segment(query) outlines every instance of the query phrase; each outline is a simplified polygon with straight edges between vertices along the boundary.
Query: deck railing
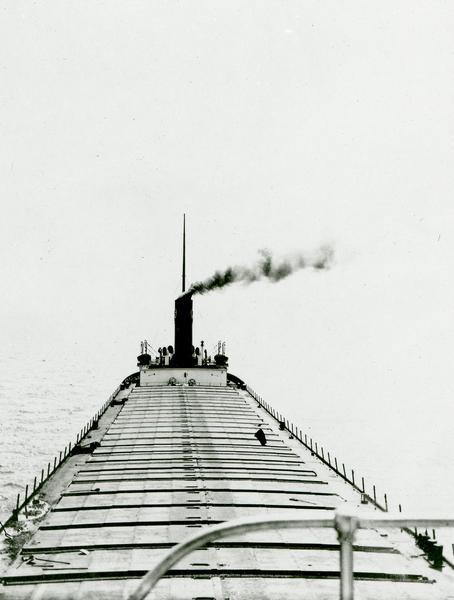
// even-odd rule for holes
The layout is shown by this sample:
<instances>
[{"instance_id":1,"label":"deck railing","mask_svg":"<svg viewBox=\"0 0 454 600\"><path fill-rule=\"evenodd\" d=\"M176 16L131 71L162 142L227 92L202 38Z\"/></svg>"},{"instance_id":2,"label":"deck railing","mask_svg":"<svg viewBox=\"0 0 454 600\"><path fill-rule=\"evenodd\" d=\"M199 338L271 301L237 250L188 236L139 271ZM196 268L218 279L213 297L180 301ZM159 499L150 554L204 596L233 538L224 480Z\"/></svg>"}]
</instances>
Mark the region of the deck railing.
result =
<instances>
[{"instance_id":1,"label":"deck railing","mask_svg":"<svg viewBox=\"0 0 454 600\"><path fill-rule=\"evenodd\" d=\"M188 538L184 541L172 547L163 557L155 567L144 576L136 590L128 596L128 600L144 600L160 579L167 573L169 569L193 551L203 547L209 542L234 535L273 529L335 528L340 546L340 600L353 600L354 596L353 579L353 544L355 533L358 529L383 528L454 527L454 518L438 518L434 519L420 518L406 518L401 515L391 516L358 516L337 512L333 518L310 519L294 518L258 518L234 520L207 528L203 531Z\"/></svg>"},{"instance_id":2,"label":"deck railing","mask_svg":"<svg viewBox=\"0 0 454 600\"><path fill-rule=\"evenodd\" d=\"M365 503L371 504L383 512L387 512L389 508L388 494L383 493L383 501L380 500L375 485L369 486L369 491L366 491L366 483L364 477L359 478L354 469L350 469L334 455L311 437L290 421L270 404L268 403L250 387L246 385L246 390L249 394L258 404L263 409L279 423L280 429L285 430L323 463L360 493ZM399 512L402 512L402 507L400 503L398 506Z\"/></svg>"}]
</instances>

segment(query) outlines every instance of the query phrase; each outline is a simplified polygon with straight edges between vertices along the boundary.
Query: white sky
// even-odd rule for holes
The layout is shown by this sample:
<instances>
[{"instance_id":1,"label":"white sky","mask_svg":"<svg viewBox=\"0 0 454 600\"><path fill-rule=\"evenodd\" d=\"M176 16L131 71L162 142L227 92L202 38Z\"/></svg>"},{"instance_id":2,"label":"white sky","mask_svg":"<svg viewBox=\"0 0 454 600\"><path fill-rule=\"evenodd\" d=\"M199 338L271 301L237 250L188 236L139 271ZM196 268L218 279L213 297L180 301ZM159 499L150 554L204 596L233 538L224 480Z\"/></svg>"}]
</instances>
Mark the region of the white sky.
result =
<instances>
[{"instance_id":1,"label":"white sky","mask_svg":"<svg viewBox=\"0 0 454 600\"><path fill-rule=\"evenodd\" d=\"M233 372L246 379L277 406L283 381L295 406L311 415L358 411L370 416L388 412L405 419L410 410L452 416L454 338L453 231L454 135L454 3L441 1L313 2L269 1L33 1L5 0L0 5L0 152L1 168L0 275L3 286L0 321L6 348L20 341L44 354L64 346L87 362L104 351L112 364L114 382L134 370L139 340L148 337L156 347L173 342L173 300L180 290L181 214L188 213L188 279L200 279L229 264L255 261L257 249L266 247L279 255L332 242L337 260L330 272L302 272L279 284L232 288L196 300L195 336L211 344L226 339Z\"/></svg>"}]
</instances>

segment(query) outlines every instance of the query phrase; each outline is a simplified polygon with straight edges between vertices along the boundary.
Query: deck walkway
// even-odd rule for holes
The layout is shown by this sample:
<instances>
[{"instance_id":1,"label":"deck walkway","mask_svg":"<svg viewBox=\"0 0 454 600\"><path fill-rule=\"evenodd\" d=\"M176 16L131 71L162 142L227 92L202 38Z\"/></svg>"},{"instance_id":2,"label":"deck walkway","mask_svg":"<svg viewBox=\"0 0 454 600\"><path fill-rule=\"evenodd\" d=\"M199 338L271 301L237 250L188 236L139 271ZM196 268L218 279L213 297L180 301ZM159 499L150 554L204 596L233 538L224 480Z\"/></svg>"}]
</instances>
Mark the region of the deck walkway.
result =
<instances>
[{"instance_id":1,"label":"deck walkway","mask_svg":"<svg viewBox=\"0 0 454 600\"><path fill-rule=\"evenodd\" d=\"M100 436L102 444L89 456L80 458L69 485L59 491L58 499L4 577L0 597L8 600L105 599L123 598L171 545L179 542L199 528L235 518L257 515L265 516L328 515L346 501L358 504L359 496L299 443L277 428L275 421L245 392L230 388L200 387L132 388L126 401ZM314 529L302 531L275 531L246 534L213 543L186 558L159 583L152 598L198 600L338 599L339 577L339 549L334 530ZM356 597L366 599L388 598L401 599L454 598L454 588L428 566L409 536L399 531L372 531L359 531L356 538L354 564ZM261 426L268 442L263 447L253 435ZM53 486L58 486L58 471Z\"/></svg>"}]
</instances>

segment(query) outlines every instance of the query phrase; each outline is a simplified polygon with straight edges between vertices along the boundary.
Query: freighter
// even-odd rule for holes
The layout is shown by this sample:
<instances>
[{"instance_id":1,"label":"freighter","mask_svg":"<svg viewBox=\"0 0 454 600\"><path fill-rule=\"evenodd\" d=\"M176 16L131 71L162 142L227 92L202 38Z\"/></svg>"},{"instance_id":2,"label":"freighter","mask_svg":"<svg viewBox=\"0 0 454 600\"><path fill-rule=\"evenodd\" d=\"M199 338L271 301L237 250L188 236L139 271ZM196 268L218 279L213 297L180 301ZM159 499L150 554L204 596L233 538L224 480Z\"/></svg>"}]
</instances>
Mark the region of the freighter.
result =
<instances>
[{"instance_id":1,"label":"freighter","mask_svg":"<svg viewBox=\"0 0 454 600\"><path fill-rule=\"evenodd\" d=\"M143 342L136 372L128 376L80 434L17 501L16 509L6 525L11 564L2 575L0 597L6 600L130 599L228 600L333 599L454 599L454 581L451 567L443 557L441 547L427 535L427 528L453 525L446 519L413 519L398 513L394 515L328 455L230 371L223 345L219 344L216 356L209 356L202 342L193 347L193 296L190 290L175 300L175 341L152 356Z\"/></svg>"}]
</instances>

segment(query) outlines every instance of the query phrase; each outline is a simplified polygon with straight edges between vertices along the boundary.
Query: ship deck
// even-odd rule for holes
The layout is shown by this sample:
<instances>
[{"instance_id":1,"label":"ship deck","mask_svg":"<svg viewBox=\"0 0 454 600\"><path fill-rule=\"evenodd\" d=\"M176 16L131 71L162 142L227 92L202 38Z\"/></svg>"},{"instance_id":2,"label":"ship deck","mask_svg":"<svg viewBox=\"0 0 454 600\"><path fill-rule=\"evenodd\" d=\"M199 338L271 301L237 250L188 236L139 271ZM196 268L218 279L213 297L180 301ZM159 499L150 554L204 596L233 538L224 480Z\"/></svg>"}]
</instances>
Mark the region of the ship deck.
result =
<instances>
[{"instance_id":1,"label":"ship deck","mask_svg":"<svg viewBox=\"0 0 454 600\"><path fill-rule=\"evenodd\" d=\"M119 393L125 404L110 407L101 419L99 430L90 433L91 439L101 443L91 454L72 456L44 487L42 497L52 506L4 576L0 596L6 600L108 599L123 598L136 587L140 578L157 563L167 549L203 527L242 517L328 516L348 502L361 512L360 495L286 432L245 391L227 387L156 386L132 388ZM303 530L274 530L238 535L212 543L181 561L158 584L152 595L154 599L219 600L335 599L339 597L339 546L334 529L315 528ZM355 597L365 599L389 598L400 599L454 598L454 585L448 577L431 569L408 533L392 530L361 530L356 534L354 560ZM268 441L263 447L253 434L262 427Z\"/></svg>"}]
</instances>

